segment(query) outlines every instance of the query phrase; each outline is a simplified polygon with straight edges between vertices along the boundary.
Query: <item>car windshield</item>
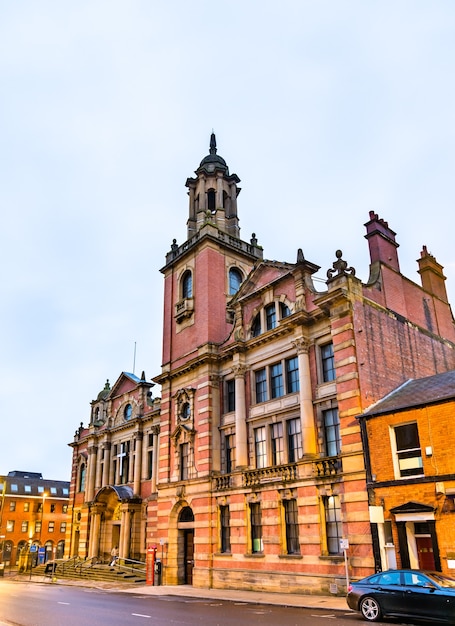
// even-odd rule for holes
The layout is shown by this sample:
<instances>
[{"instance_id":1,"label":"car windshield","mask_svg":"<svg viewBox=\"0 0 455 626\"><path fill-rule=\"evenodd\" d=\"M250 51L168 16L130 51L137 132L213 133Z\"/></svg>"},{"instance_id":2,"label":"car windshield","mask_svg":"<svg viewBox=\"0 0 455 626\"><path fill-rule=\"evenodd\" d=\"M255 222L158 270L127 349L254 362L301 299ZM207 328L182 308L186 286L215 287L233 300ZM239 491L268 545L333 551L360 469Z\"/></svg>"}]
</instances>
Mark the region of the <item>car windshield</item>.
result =
<instances>
[{"instance_id":1,"label":"car windshield","mask_svg":"<svg viewBox=\"0 0 455 626\"><path fill-rule=\"evenodd\" d=\"M427 576L434 582L438 585L442 587L449 588L455 588L455 579L447 577L441 574L437 573L427 573Z\"/></svg>"}]
</instances>

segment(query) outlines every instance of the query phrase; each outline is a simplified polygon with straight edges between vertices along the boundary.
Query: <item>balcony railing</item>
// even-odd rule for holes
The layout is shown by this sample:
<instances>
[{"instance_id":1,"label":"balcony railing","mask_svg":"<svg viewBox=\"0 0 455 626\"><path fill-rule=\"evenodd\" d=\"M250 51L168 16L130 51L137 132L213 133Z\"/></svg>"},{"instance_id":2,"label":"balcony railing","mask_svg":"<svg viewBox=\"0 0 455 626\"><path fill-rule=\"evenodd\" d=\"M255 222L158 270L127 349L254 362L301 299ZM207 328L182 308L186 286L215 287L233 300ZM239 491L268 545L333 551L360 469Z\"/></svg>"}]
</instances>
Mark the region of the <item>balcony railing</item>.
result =
<instances>
[{"instance_id":1,"label":"balcony railing","mask_svg":"<svg viewBox=\"0 0 455 626\"><path fill-rule=\"evenodd\" d=\"M328 457L313 462L312 467L313 471L313 475L320 477L327 477L336 475L339 471L341 467L341 459L338 457Z\"/></svg>"}]
</instances>

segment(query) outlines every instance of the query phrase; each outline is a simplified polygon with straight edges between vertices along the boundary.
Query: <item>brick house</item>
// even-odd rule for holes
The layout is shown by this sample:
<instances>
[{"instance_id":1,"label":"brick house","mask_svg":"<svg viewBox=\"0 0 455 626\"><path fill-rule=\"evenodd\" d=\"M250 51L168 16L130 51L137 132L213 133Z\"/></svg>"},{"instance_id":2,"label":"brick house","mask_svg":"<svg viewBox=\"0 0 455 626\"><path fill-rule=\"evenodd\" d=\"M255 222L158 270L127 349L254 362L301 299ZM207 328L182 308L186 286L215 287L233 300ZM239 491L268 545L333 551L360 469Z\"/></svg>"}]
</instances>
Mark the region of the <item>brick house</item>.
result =
<instances>
[{"instance_id":1,"label":"brick house","mask_svg":"<svg viewBox=\"0 0 455 626\"><path fill-rule=\"evenodd\" d=\"M408 567L440 571L453 576L455 568L455 461L451 443L455 437L455 370L406 382L358 417L364 434L367 481L371 509L374 520L373 533L376 569Z\"/></svg>"},{"instance_id":2,"label":"brick house","mask_svg":"<svg viewBox=\"0 0 455 626\"><path fill-rule=\"evenodd\" d=\"M38 548L43 546L44 550L42 557L43 561L53 558L62 558L64 554L65 542L65 537L67 529L67 512L69 500L69 482L44 479L42 474L36 472L10 471L7 476L0 476L1 507L0 512L1 557L0 561L7 566L13 567L19 564L19 556L24 549L29 550L31 546L38 558Z\"/></svg>"},{"instance_id":3,"label":"brick house","mask_svg":"<svg viewBox=\"0 0 455 626\"><path fill-rule=\"evenodd\" d=\"M350 575L363 576L375 570L359 414L411 377L422 377L455 368L455 331L441 267L424 246L418 264L422 286L401 275L394 231L372 211L365 228L370 254L370 277L364 285L338 250L322 292L312 279L321 267L305 259L302 249L296 252L295 262L267 261L254 233L248 241L241 239L237 204L239 179L218 154L213 134L209 153L186 183L189 199L186 241L180 245L174 240L161 271L164 276L164 308L162 372L152 380L161 386L161 398L152 401L146 381L123 373L112 390L108 388L92 404L90 424L77 430L73 441L72 510L74 529L67 546L86 556L105 554L119 540L120 556L144 555L148 546L157 545L165 584L314 592L344 588L344 557L340 539L348 540Z\"/></svg>"}]
</instances>

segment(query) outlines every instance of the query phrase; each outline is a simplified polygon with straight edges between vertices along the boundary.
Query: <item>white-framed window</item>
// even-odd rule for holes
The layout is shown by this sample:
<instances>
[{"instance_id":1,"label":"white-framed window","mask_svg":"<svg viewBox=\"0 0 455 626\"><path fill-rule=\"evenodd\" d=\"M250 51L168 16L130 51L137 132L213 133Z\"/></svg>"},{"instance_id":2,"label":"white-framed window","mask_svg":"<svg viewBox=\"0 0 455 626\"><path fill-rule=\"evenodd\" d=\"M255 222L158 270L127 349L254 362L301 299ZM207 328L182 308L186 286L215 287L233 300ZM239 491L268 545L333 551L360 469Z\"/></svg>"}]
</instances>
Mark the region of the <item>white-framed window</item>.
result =
<instances>
[{"instance_id":1,"label":"white-framed window","mask_svg":"<svg viewBox=\"0 0 455 626\"><path fill-rule=\"evenodd\" d=\"M266 402L270 399L275 399L291 393L295 393L299 391L299 380L298 357L290 357L271 364L266 367L262 367L254 372L255 398L256 403Z\"/></svg>"},{"instance_id":2,"label":"white-framed window","mask_svg":"<svg viewBox=\"0 0 455 626\"><path fill-rule=\"evenodd\" d=\"M393 426L391 430L391 442L394 466L395 474L395 478L404 478L424 475L422 456L417 423L411 421L410 423Z\"/></svg>"}]
</instances>

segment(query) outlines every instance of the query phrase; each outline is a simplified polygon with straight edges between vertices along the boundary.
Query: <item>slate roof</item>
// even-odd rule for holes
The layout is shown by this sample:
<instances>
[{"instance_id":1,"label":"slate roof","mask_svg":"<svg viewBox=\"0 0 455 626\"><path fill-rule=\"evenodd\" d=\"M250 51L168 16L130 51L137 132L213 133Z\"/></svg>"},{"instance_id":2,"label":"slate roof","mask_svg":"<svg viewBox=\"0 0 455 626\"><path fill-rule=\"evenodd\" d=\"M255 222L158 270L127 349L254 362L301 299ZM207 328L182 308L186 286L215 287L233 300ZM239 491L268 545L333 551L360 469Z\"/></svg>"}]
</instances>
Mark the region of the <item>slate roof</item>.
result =
<instances>
[{"instance_id":1,"label":"slate roof","mask_svg":"<svg viewBox=\"0 0 455 626\"><path fill-rule=\"evenodd\" d=\"M368 418L378 415L445 401L455 398L455 369L451 371L426 377L419 379L410 379L365 411L360 417Z\"/></svg>"}]
</instances>

